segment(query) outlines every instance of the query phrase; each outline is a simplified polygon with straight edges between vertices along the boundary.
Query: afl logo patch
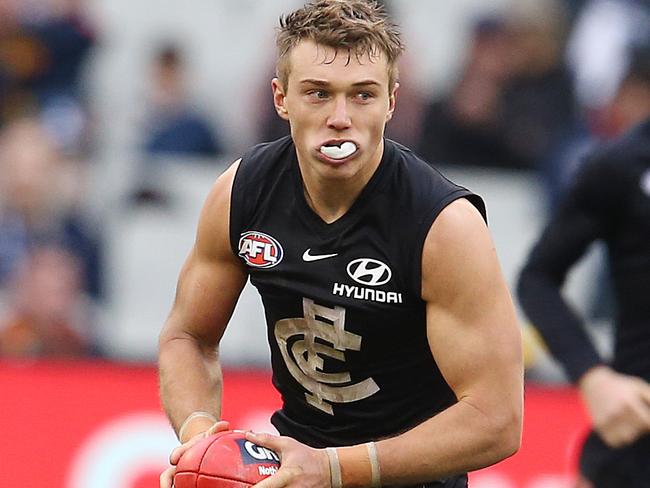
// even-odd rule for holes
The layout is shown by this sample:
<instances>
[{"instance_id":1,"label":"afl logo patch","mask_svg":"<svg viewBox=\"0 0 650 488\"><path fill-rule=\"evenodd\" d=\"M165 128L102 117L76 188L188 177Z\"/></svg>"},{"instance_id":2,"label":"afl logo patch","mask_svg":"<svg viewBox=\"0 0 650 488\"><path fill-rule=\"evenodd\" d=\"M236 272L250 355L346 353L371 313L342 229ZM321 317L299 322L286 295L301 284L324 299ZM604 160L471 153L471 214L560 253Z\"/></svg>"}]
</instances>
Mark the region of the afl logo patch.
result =
<instances>
[{"instance_id":1,"label":"afl logo patch","mask_svg":"<svg viewBox=\"0 0 650 488\"><path fill-rule=\"evenodd\" d=\"M385 284L392 278L392 272L388 266L381 261L369 258L360 258L350 262L347 267L347 274L355 281L363 285L378 286Z\"/></svg>"},{"instance_id":2,"label":"afl logo patch","mask_svg":"<svg viewBox=\"0 0 650 488\"><path fill-rule=\"evenodd\" d=\"M279 264L283 256L283 251L282 247L278 241L270 235L255 231L249 231L241 234L238 246L238 253L246 262L249 266L260 268L270 268Z\"/></svg>"}]
</instances>

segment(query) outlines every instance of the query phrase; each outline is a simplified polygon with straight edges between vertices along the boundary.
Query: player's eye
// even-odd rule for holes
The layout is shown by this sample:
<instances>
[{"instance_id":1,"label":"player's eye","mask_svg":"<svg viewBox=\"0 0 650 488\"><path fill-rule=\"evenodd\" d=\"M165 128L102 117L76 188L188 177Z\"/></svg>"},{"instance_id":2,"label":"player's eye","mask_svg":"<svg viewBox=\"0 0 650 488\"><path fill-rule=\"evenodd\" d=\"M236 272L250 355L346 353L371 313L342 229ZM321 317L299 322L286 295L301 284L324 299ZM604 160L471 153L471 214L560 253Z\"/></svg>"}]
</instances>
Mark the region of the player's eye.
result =
<instances>
[{"instance_id":1,"label":"player's eye","mask_svg":"<svg viewBox=\"0 0 650 488\"><path fill-rule=\"evenodd\" d=\"M324 100L328 98L329 94L325 90L321 90L320 89L316 90L308 90L307 95L311 98L317 100Z\"/></svg>"},{"instance_id":2,"label":"player's eye","mask_svg":"<svg viewBox=\"0 0 650 488\"><path fill-rule=\"evenodd\" d=\"M356 98L361 101L364 102L370 101L374 96L372 93L364 91L365 92L361 92L357 93Z\"/></svg>"}]
</instances>

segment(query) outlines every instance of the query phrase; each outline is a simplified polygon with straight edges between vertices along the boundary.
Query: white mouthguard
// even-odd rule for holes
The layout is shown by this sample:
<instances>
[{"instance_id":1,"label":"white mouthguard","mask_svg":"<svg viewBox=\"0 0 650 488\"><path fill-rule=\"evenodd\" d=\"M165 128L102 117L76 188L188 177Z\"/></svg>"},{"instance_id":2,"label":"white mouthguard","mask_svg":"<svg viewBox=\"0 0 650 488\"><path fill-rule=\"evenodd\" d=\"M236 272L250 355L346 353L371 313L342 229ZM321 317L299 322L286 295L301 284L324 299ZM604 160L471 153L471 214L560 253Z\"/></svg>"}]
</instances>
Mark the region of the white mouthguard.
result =
<instances>
[{"instance_id":1,"label":"white mouthguard","mask_svg":"<svg viewBox=\"0 0 650 488\"><path fill-rule=\"evenodd\" d=\"M346 158L354 153L357 149L356 145L353 142L347 141L338 146L327 146L325 145L320 148L320 152L330 158L338 160Z\"/></svg>"}]
</instances>

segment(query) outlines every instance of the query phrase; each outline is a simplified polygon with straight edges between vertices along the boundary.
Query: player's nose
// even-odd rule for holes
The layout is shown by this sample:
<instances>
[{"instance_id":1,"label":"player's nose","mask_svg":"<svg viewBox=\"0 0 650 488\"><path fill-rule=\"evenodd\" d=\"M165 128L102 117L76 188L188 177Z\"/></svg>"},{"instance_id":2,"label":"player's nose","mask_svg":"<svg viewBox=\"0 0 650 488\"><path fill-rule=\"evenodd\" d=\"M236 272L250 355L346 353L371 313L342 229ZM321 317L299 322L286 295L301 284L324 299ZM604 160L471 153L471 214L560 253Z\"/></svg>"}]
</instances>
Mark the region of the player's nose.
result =
<instances>
[{"instance_id":1,"label":"player's nose","mask_svg":"<svg viewBox=\"0 0 650 488\"><path fill-rule=\"evenodd\" d=\"M334 104L332 104L332 111L328 118L328 126L333 129L342 130L349 128L351 125L351 120L348 109L348 99L344 96L339 96L334 100Z\"/></svg>"}]
</instances>

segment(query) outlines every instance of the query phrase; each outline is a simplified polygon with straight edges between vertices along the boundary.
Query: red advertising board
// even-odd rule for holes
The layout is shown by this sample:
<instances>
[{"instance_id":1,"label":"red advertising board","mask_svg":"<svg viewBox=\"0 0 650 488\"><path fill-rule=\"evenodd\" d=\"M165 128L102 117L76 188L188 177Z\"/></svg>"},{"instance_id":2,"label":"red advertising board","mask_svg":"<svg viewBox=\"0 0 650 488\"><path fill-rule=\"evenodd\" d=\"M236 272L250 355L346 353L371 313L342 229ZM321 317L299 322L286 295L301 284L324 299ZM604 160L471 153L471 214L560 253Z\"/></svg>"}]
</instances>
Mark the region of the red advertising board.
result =
<instances>
[{"instance_id":1,"label":"red advertising board","mask_svg":"<svg viewBox=\"0 0 650 488\"><path fill-rule=\"evenodd\" d=\"M154 488L158 486L158 477L176 441L159 406L156 372L153 366L133 366L94 362L32 363L0 362L0 466L0 487L43 488ZM585 433L587 423L585 413L574 390L568 388L552 389L529 386L526 392L526 411L523 447L517 455L494 467L474 473L471 478L472 488L569 488L573 479L576 443ZM266 371L228 371L224 371L224 394L223 417L231 422L233 428L270 430L269 415L279 404L279 397L270 384L270 374Z\"/></svg>"}]
</instances>

